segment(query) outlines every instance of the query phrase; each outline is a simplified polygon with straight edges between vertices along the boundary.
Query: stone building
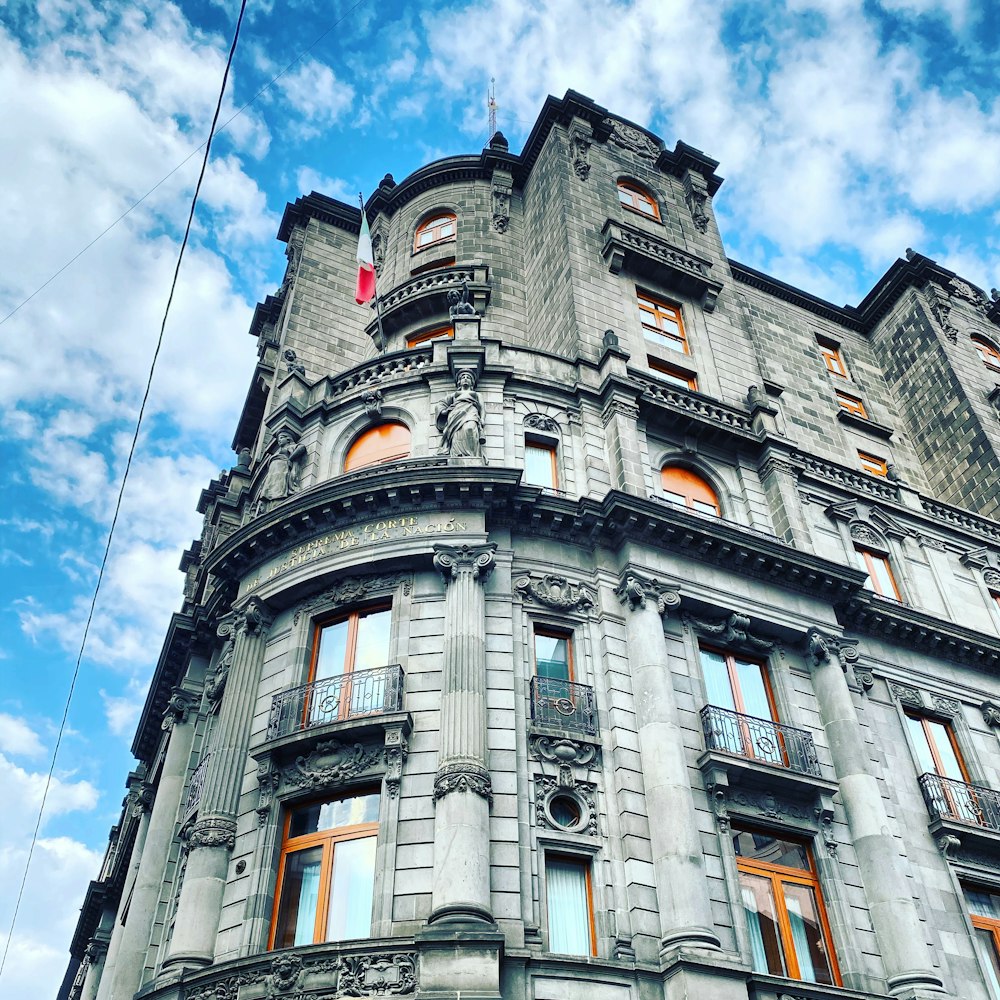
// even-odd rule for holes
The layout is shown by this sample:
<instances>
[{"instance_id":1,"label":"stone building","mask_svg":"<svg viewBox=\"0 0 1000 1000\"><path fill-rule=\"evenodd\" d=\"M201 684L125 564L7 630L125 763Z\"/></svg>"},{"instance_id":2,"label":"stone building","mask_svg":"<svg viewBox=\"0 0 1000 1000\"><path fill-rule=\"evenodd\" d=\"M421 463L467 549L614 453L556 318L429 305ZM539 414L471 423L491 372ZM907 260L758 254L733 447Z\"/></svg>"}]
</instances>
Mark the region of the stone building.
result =
<instances>
[{"instance_id":1,"label":"stone building","mask_svg":"<svg viewBox=\"0 0 1000 1000\"><path fill-rule=\"evenodd\" d=\"M360 210L315 193L287 205L279 233L289 261L282 287L257 307L251 328L259 360L233 442L238 464L201 493L204 532L184 556L185 602L171 622L137 733L125 807L81 912L66 993L75 1000L324 1000L338 996L529 1000L813 1000L884 997L1000 1000L1000 533L1000 303L926 257L907 251L857 306L838 307L727 258L713 215L717 163L681 141L668 150L657 137L573 92L547 101L520 155L498 133L481 153L433 162L397 184L388 174L368 202L382 316L353 303Z\"/></svg>"}]
</instances>

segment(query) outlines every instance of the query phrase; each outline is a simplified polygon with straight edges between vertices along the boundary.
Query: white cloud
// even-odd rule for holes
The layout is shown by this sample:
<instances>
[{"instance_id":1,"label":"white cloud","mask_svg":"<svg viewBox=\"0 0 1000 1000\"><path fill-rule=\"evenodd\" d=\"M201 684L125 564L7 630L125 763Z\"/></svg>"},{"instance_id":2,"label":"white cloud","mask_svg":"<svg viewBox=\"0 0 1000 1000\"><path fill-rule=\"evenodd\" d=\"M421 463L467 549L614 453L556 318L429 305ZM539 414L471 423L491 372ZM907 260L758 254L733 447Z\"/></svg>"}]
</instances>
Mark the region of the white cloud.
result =
<instances>
[{"instance_id":1,"label":"white cloud","mask_svg":"<svg viewBox=\"0 0 1000 1000\"><path fill-rule=\"evenodd\" d=\"M108 727L112 733L120 737L129 738L134 734L145 699L147 685L131 679L123 695L113 695L102 689L100 695L104 705Z\"/></svg>"},{"instance_id":2,"label":"white cloud","mask_svg":"<svg viewBox=\"0 0 1000 1000\"><path fill-rule=\"evenodd\" d=\"M352 190L351 186L344 180L340 178L331 178L308 166L303 166L297 171L295 184L301 192L310 192L315 191L350 204L356 204L358 192Z\"/></svg>"},{"instance_id":3,"label":"white cloud","mask_svg":"<svg viewBox=\"0 0 1000 1000\"><path fill-rule=\"evenodd\" d=\"M0 753L4 753L22 756L35 757L41 755L46 751L36 732L31 728L25 720L5 713L0 713Z\"/></svg>"},{"instance_id":4,"label":"white cloud","mask_svg":"<svg viewBox=\"0 0 1000 1000\"><path fill-rule=\"evenodd\" d=\"M309 56L279 78L275 86L294 111L301 117L295 124L295 131L299 138L306 139L320 134L323 129L337 123L351 107L355 98L355 92L352 86L340 80L329 66Z\"/></svg>"}]
</instances>

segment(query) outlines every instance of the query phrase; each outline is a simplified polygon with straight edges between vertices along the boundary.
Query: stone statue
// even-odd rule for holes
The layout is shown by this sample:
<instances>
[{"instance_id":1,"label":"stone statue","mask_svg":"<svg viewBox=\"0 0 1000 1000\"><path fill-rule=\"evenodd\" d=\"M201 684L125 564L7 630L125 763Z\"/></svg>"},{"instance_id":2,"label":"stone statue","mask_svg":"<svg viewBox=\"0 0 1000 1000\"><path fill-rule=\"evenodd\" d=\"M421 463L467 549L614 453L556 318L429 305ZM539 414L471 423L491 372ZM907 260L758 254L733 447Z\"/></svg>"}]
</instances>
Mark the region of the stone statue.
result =
<instances>
[{"instance_id":1,"label":"stone statue","mask_svg":"<svg viewBox=\"0 0 1000 1000\"><path fill-rule=\"evenodd\" d=\"M258 496L255 517L266 511L272 502L284 499L299 489L299 467L307 452L305 446L297 441L290 431L283 429L277 433L274 451L269 460L267 469Z\"/></svg>"},{"instance_id":2,"label":"stone statue","mask_svg":"<svg viewBox=\"0 0 1000 1000\"><path fill-rule=\"evenodd\" d=\"M476 310L469 300L469 290L467 282L463 281L461 291L454 289L449 291L447 297L449 305L449 315L452 319L457 316L473 315L477 315Z\"/></svg>"},{"instance_id":3,"label":"stone statue","mask_svg":"<svg viewBox=\"0 0 1000 1000\"><path fill-rule=\"evenodd\" d=\"M457 391L447 397L438 409L436 425L442 436L441 454L446 454L453 458L474 458L486 464L483 448L485 441L482 400L476 389L476 375L470 370L459 370L456 381Z\"/></svg>"},{"instance_id":4,"label":"stone statue","mask_svg":"<svg viewBox=\"0 0 1000 1000\"><path fill-rule=\"evenodd\" d=\"M288 373L295 373L305 378L305 368L303 364L299 362L295 351L291 349L285 349L283 356L287 364Z\"/></svg>"}]
</instances>

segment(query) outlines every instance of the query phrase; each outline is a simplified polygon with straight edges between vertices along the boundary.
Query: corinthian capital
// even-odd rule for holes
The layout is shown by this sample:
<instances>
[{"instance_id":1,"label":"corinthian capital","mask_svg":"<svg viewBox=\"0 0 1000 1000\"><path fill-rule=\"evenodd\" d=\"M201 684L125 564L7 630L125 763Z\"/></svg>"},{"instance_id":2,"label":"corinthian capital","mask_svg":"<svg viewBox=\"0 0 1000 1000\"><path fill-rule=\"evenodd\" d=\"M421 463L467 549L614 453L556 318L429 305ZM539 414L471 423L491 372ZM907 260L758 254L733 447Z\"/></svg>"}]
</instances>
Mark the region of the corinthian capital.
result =
<instances>
[{"instance_id":1,"label":"corinthian capital","mask_svg":"<svg viewBox=\"0 0 1000 1000\"><path fill-rule=\"evenodd\" d=\"M439 545L434 546L433 566L444 576L446 582L457 577L463 573L468 573L478 580L485 580L495 565L496 543L489 543L484 545L476 546L465 545L458 547Z\"/></svg>"},{"instance_id":2,"label":"corinthian capital","mask_svg":"<svg viewBox=\"0 0 1000 1000\"><path fill-rule=\"evenodd\" d=\"M662 616L672 609L679 607L681 599L677 588L637 573L627 572L623 576L619 585L615 590L620 601L632 610L645 608L647 600L654 601L658 613Z\"/></svg>"},{"instance_id":3,"label":"corinthian capital","mask_svg":"<svg viewBox=\"0 0 1000 1000\"><path fill-rule=\"evenodd\" d=\"M236 637L243 634L253 637L262 636L266 633L273 621L273 614L266 604L260 599L256 597L252 597L225 616L218 625L218 635Z\"/></svg>"}]
</instances>

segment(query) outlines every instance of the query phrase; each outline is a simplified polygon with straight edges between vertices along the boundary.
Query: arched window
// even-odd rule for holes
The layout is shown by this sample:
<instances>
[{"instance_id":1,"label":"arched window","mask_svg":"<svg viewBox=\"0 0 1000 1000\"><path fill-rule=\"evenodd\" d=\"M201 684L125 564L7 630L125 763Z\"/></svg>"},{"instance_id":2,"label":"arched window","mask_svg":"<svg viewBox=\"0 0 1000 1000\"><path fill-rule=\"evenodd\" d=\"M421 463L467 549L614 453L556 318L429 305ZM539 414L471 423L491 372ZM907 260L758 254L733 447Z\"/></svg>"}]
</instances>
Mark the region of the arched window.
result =
<instances>
[{"instance_id":1,"label":"arched window","mask_svg":"<svg viewBox=\"0 0 1000 1000\"><path fill-rule=\"evenodd\" d=\"M666 465L661 472L662 485L665 498L672 503L698 512L715 516L721 516L721 510L716 493L704 479L689 469L672 465Z\"/></svg>"},{"instance_id":2,"label":"arched window","mask_svg":"<svg viewBox=\"0 0 1000 1000\"><path fill-rule=\"evenodd\" d=\"M454 335L454 330L452 326L438 326L408 335L406 339L406 348L412 348L421 345L431 340L442 338L452 338Z\"/></svg>"},{"instance_id":3,"label":"arched window","mask_svg":"<svg viewBox=\"0 0 1000 1000\"><path fill-rule=\"evenodd\" d=\"M343 471L347 472L371 465L384 463L408 457L410 453L411 443L410 431L404 424L394 421L389 421L370 428L359 435L348 449L344 462Z\"/></svg>"},{"instance_id":4,"label":"arched window","mask_svg":"<svg viewBox=\"0 0 1000 1000\"><path fill-rule=\"evenodd\" d=\"M984 337L977 335L972 335L971 339L973 344L979 353L984 364L993 369L1000 371L1000 349Z\"/></svg>"},{"instance_id":5,"label":"arched window","mask_svg":"<svg viewBox=\"0 0 1000 1000\"><path fill-rule=\"evenodd\" d=\"M438 212L429 216L420 223L416 230L414 244L414 251L418 251L436 244L456 240L456 214L448 212Z\"/></svg>"},{"instance_id":6,"label":"arched window","mask_svg":"<svg viewBox=\"0 0 1000 1000\"><path fill-rule=\"evenodd\" d=\"M629 181L621 180L617 181L618 196L621 204L626 208L656 220L660 219L659 209L655 200L645 189Z\"/></svg>"}]
</instances>

